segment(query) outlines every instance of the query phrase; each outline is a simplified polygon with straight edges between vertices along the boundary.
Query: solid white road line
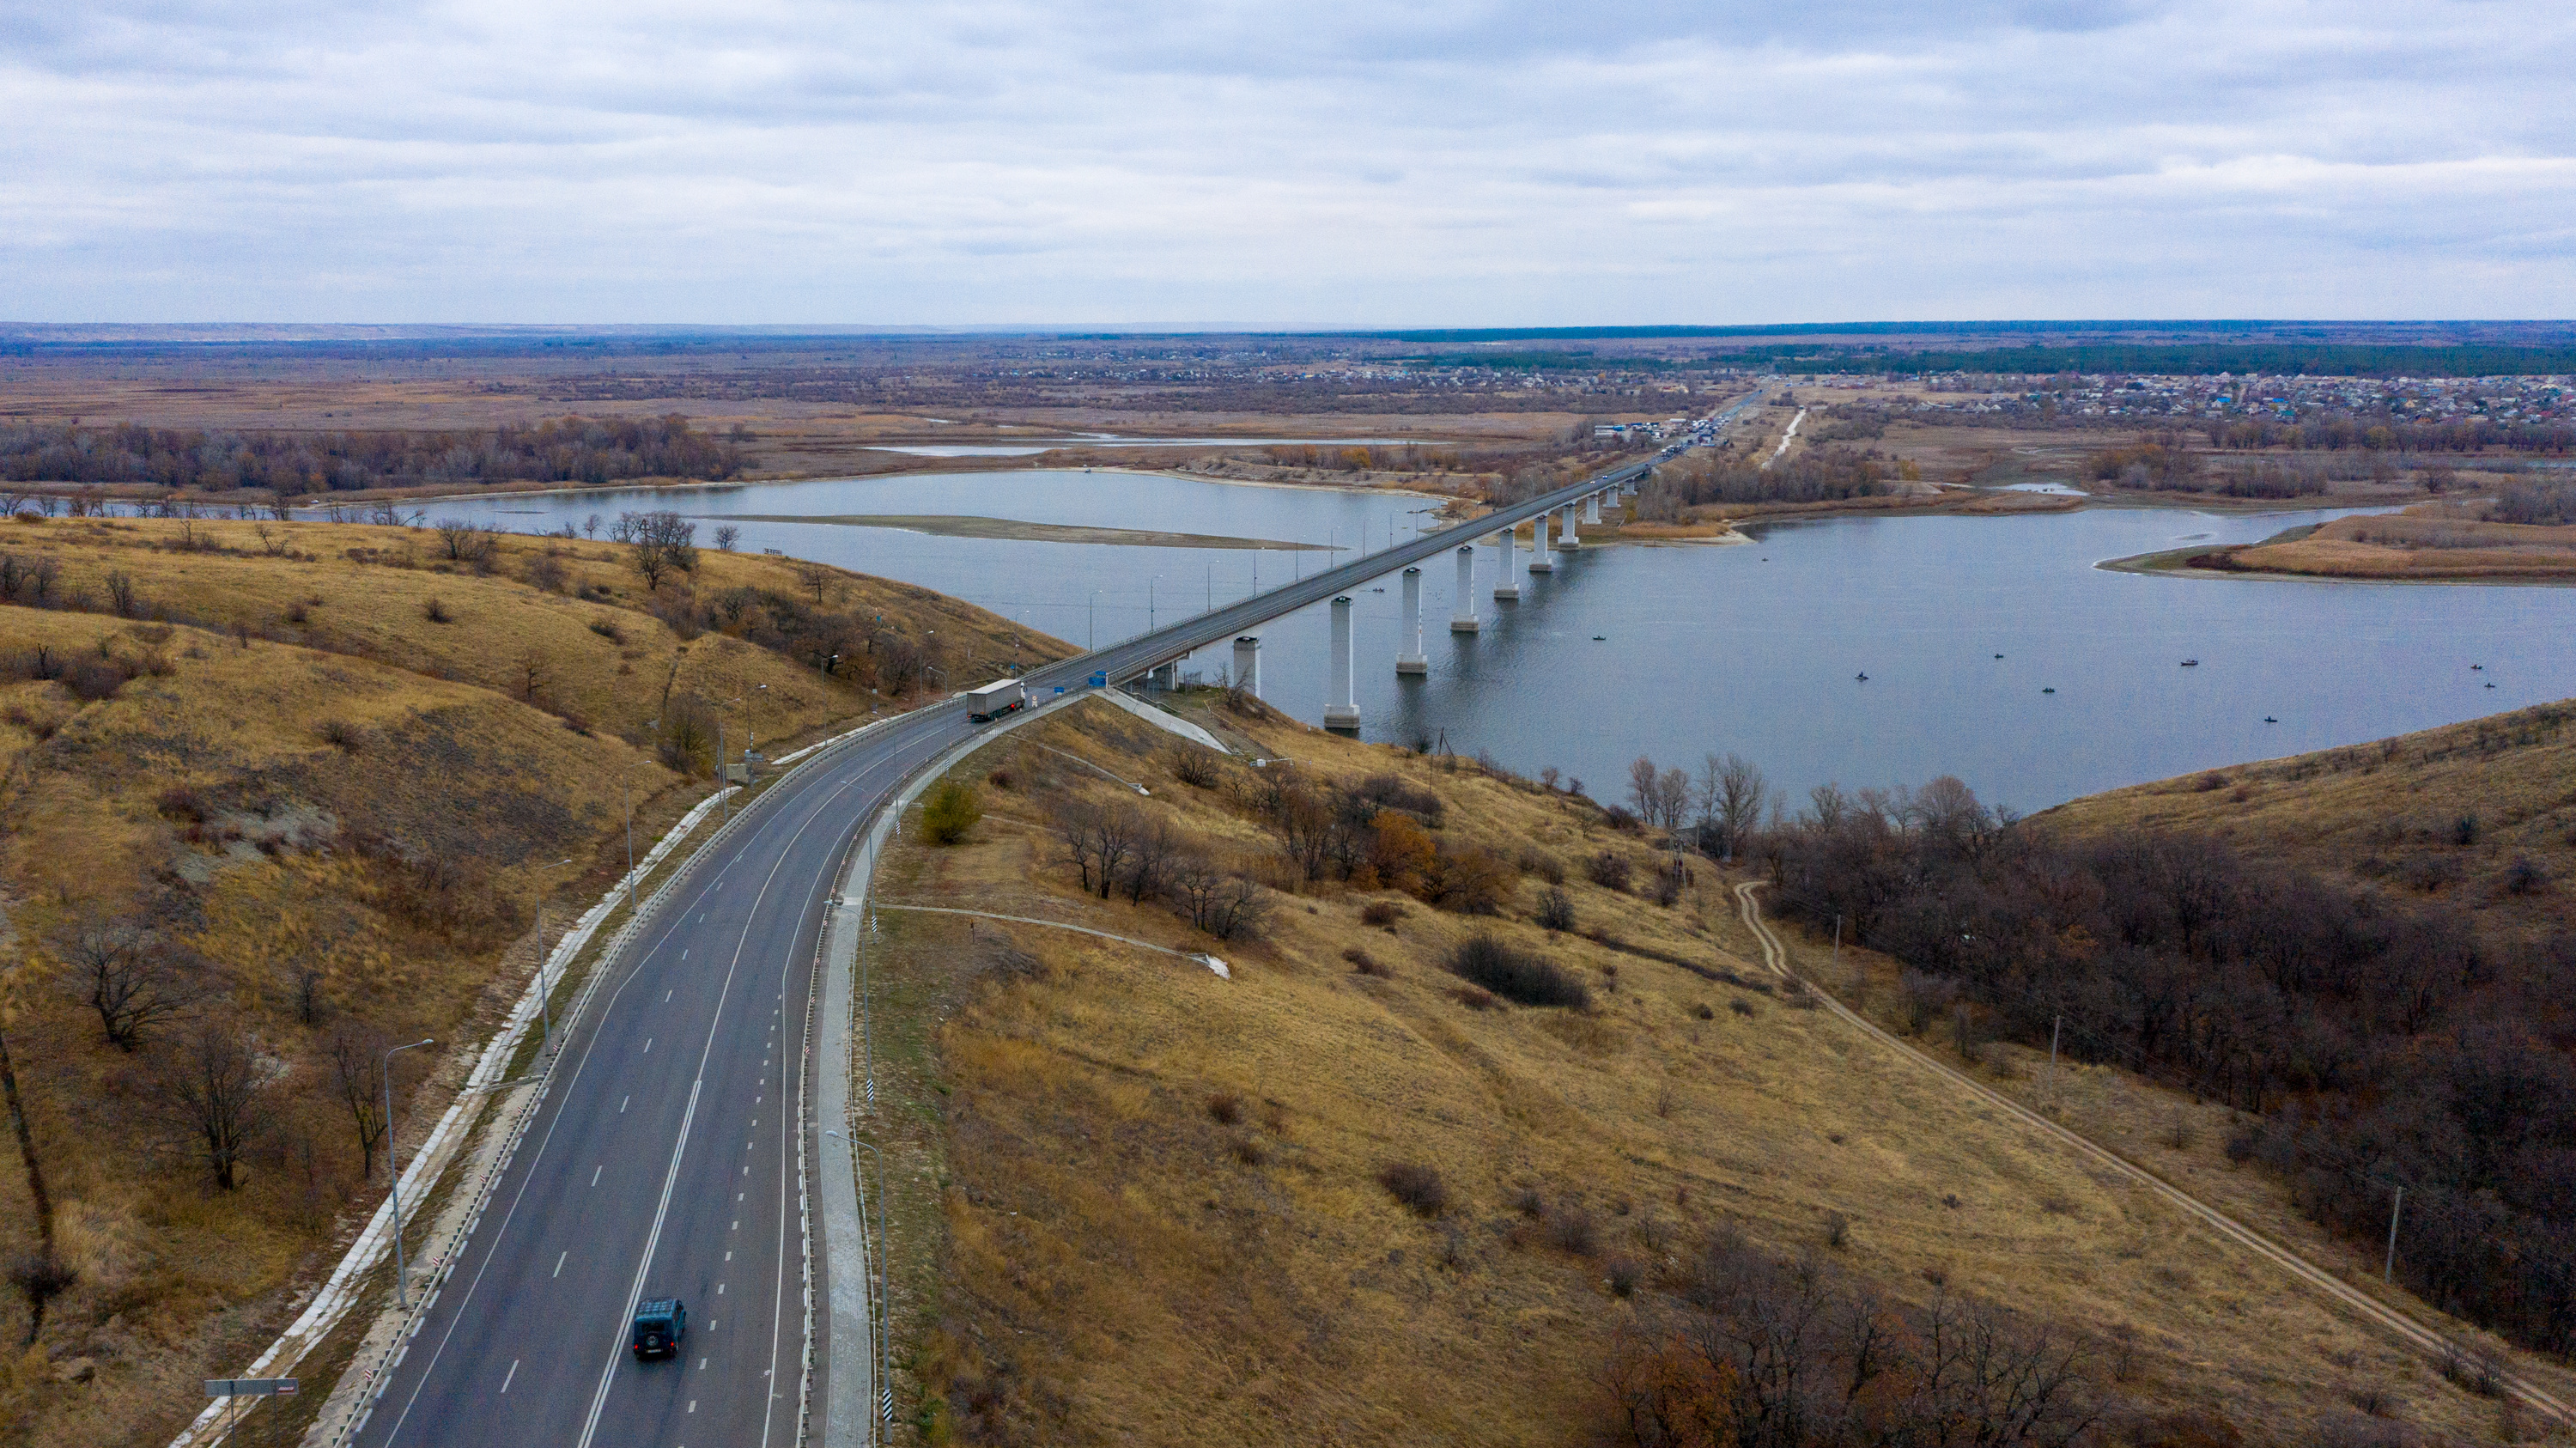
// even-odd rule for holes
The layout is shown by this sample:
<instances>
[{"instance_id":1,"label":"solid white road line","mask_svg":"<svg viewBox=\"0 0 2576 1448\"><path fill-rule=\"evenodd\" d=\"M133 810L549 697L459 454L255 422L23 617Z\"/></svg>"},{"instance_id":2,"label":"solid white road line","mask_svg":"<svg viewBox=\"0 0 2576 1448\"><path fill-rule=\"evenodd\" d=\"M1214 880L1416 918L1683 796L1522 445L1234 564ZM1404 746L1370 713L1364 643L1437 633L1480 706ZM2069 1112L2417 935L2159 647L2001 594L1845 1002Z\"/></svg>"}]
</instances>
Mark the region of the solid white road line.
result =
<instances>
[{"instance_id":1,"label":"solid white road line","mask_svg":"<svg viewBox=\"0 0 2576 1448\"><path fill-rule=\"evenodd\" d=\"M568 1256L568 1248L559 1258L551 1277L559 1278L563 1266Z\"/></svg>"},{"instance_id":2,"label":"solid white road line","mask_svg":"<svg viewBox=\"0 0 2576 1448\"><path fill-rule=\"evenodd\" d=\"M520 1364L520 1359L514 1359L506 1375L505 1380L500 1390L501 1394L506 1395L515 1376L516 1369Z\"/></svg>"}]
</instances>

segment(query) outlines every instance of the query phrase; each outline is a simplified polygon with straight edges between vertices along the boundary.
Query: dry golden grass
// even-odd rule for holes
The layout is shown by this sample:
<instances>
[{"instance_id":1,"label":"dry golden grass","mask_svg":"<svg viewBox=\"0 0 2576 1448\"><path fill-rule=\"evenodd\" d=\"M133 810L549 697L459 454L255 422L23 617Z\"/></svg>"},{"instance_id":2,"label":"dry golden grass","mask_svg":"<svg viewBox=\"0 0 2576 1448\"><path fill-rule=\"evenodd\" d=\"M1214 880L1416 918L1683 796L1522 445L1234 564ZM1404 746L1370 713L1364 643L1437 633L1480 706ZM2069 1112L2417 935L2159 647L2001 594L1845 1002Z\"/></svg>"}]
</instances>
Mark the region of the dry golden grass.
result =
<instances>
[{"instance_id":1,"label":"dry golden grass","mask_svg":"<svg viewBox=\"0 0 2576 1448\"><path fill-rule=\"evenodd\" d=\"M545 544L505 538L497 572L434 571L428 530L268 523L286 556L271 556L248 523L61 520L0 526L0 549L57 561L64 594L85 586L102 603L108 571L131 575L141 612L201 623L0 606L0 656L125 660L136 671L110 698L84 703L56 681L0 683L0 972L7 1040L77 1282L22 1353L28 1313L17 1291L0 1285L0 1440L48 1447L162 1441L199 1406L196 1380L238 1372L275 1330L382 1182L363 1179L346 1109L332 1097L322 1051L335 1027L360 1023L397 1040L432 1035L465 1051L421 1066L435 1081L453 1075L534 963L531 911L543 899L555 934L625 867L622 792L632 785L639 841L648 842L704 790L658 764L637 722L657 714L664 688L754 698L763 746L846 726L871 704L865 692L721 632L683 641L644 611L632 578L588 544L562 560L572 587L600 583L586 602L534 587L517 577ZM278 1075L281 1105L236 1191L223 1193L149 1100L155 1057L188 1028L172 1021L131 1054L115 1049L63 978L61 942L83 914L127 915L154 902L165 938L203 960L193 1019L219 1021L251 1042ZM1011 652L1009 625L950 599L833 570L825 583L908 633L937 628L959 677L996 671ZM35 1213L14 1141L0 1156L0 1261L32 1248ZM707 552L697 587L805 588L787 561ZM453 865L455 919L423 916L403 859ZM321 972L319 1022L301 1021L294 978L307 965ZM545 686L530 696L512 670L530 649L550 660ZM173 550L184 528L243 554ZM441 1088L422 1096L415 1135L447 1100ZM1061 650L1052 640L1026 639L1024 658ZM434 593L451 621L430 622L422 603Z\"/></svg>"},{"instance_id":2,"label":"dry golden grass","mask_svg":"<svg viewBox=\"0 0 2576 1448\"><path fill-rule=\"evenodd\" d=\"M2447 899L2465 909L2496 940L2524 943L2565 925L2569 889L2576 888L2576 704L2563 701L2354 746L2194 774L2090 796L2043 812L2035 821L2082 835L2152 829L2209 834L2352 887ZM2516 862L2529 861L2537 869L2536 888L2514 890ZM2474 822L2464 844L2460 822Z\"/></svg>"},{"instance_id":3,"label":"dry golden grass","mask_svg":"<svg viewBox=\"0 0 2576 1448\"><path fill-rule=\"evenodd\" d=\"M2484 522L2444 516L2437 510L2409 509L2409 515L2335 519L2299 539L2227 550L2229 567L2272 572L2397 580L2576 580L2576 527L2550 527Z\"/></svg>"},{"instance_id":4,"label":"dry golden grass","mask_svg":"<svg viewBox=\"0 0 2576 1448\"><path fill-rule=\"evenodd\" d=\"M1627 949L1533 926L1534 880L1496 921L1443 916L1409 900L1391 930L1361 923L1371 897L1330 888L1286 898L1257 944L1207 942L1166 910L1080 896L1037 822L1048 797L1118 798L1118 787L1066 762L1074 754L1153 789L1151 805L1222 852L1266 849L1225 791L1174 781L1167 737L1089 704L979 754L958 772L985 781L986 820L963 846L898 850L878 876L881 897L1065 920L1228 958L1231 982L1165 956L1042 928L888 911L879 952L882 1124L899 1180L895 1234L919 1431L931 1442L1565 1443L1600 1426L1593 1377L1618 1329L1670 1319L1657 1279L1707 1230L1730 1223L1779 1253L1821 1251L1901 1297L1929 1294L1931 1279L2053 1319L2092 1337L2106 1377L2125 1340L2134 1362L2118 1389L2153 1410L2218 1410L2259 1440L2291 1441L2365 1385L2390 1388L2415 1423L2484 1437L2497 1413L2148 1199L1830 1018L1752 986L1762 972L1733 950L1724 884L1705 871L1670 910L1583 883L1580 859L1603 848L1648 854L1580 802L1262 718L1204 716L1265 753L1331 774L1398 772L1448 801L1443 840L1552 856L1566 867L1580 932L1599 928ZM1549 956L1594 985L1592 1010L1471 1009L1438 963L1448 946L1479 927ZM1450 1201L1437 1219L1415 1216L1376 1181L1393 1161L1435 1167ZM1587 1254L1545 1245L1523 1194L1557 1220L1588 1213L1597 1241ZM1616 1260L1638 1263L1646 1285L1624 1300L1608 1286ZM1742 987L1638 954L1641 948L1737 976ZM1828 1213L1849 1219L1848 1246L1827 1247ZM1355 949L1392 974L1359 974L1344 954Z\"/></svg>"}]
</instances>

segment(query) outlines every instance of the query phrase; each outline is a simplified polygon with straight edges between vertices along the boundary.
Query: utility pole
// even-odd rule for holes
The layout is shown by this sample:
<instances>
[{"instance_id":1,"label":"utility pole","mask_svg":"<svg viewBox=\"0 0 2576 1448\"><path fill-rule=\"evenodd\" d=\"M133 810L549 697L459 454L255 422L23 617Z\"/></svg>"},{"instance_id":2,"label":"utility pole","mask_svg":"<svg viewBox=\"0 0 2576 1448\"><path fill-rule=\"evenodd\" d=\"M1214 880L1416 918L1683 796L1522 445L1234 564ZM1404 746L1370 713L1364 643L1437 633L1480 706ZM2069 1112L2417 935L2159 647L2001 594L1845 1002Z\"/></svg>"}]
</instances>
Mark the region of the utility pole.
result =
<instances>
[{"instance_id":1,"label":"utility pole","mask_svg":"<svg viewBox=\"0 0 2576 1448\"><path fill-rule=\"evenodd\" d=\"M394 1159L395 1127L390 1090L390 1057L403 1051L434 1044L434 1038L425 1038L419 1041L390 1049L383 1054L381 1070L385 1104L385 1124L389 1186L391 1190L393 1236L397 1267L396 1283L399 1308L408 1312L403 1234L403 1218L399 1194L399 1168Z\"/></svg>"},{"instance_id":2,"label":"utility pole","mask_svg":"<svg viewBox=\"0 0 2576 1448\"><path fill-rule=\"evenodd\" d=\"M2404 1189L2399 1185L2394 1187L2395 1195L2392 1205L2391 1219L2383 1277L2384 1281L2393 1285L2393 1268Z\"/></svg>"},{"instance_id":3,"label":"utility pole","mask_svg":"<svg viewBox=\"0 0 2576 1448\"><path fill-rule=\"evenodd\" d=\"M718 722L719 742L717 761L719 767L718 796L722 819L729 821L730 815L729 802L726 798L729 782L726 764L726 746L723 720L720 713Z\"/></svg>"}]
</instances>

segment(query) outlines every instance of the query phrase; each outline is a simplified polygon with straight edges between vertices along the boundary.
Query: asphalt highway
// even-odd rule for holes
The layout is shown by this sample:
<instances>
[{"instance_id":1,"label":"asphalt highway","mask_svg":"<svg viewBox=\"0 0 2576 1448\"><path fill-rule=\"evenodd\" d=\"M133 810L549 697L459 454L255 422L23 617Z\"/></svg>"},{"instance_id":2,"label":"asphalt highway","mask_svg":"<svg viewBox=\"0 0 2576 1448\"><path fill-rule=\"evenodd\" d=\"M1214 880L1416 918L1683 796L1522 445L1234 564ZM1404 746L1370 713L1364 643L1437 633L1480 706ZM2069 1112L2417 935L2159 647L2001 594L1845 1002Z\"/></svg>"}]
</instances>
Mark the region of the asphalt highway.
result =
<instances>
[{"instance_id":1,"label":"asphalt highway","mask_svg":"<svg viewBox=\"0 0 2576 1448\"><path fill-rule=\"evenodd\" d=\"M749 806L740 827L688 872L641 935L622 952L561 1047L556 1079L477 1227L356 1436L368 1448L506 1445L792 1448L805 1337L795 1151L808 990L834 868L850 840L905 777L975 731L960 701L929 707L792 771ZM1643 473L1642 461L1027 676L1034 695L1079 686L1096 670L1121 683L1185 653ZM638 1363L627 1349L635 1301L667 1295L687 1303L688 1336L678 1357Z\"/></svg>"},{"instance_id":2,"label":"asphalt highway","mask_svg":"<svg viewBox=\"0 0 2576 1448\"><path fill-rule=\"evenodd\" d=\"M804 1329L794 1136L809 979L833 868L854 830L905 775L972 730L961 709L940 707L792 772L756 802L720 857L703 860L619 961L564 1044L558 1077L476 1231L357 1437L368 1445L789 1445L794 1442ZM632 1305L641 1296L679 1296L689 1307L688 1336L680 1356L640 1364L626 1349Z\"/></svg>"}]
</instances>

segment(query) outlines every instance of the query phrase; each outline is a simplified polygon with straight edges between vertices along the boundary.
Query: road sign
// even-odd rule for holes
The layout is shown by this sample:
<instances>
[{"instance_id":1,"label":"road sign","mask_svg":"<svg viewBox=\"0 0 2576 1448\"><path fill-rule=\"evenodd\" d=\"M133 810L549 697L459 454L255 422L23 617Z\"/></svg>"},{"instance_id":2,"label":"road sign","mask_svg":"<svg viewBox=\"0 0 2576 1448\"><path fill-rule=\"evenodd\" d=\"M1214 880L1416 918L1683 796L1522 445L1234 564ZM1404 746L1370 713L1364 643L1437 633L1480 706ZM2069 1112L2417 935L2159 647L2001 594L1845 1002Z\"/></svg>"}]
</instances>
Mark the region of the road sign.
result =
<instances>
[{"instance_id":1,"label":"road sign","mask_svg":"<svg viewBox=\"0 0 2576 1448\"><path fill-rule=\"evenodd\" d=\"M210 1379L203 1382L207 1396L219 1398L250 1396L277 1396L294 1395L299 1390L299 1380L294 1378L257 1378L253 1379Z\"/></svg>"}]
</instances>

